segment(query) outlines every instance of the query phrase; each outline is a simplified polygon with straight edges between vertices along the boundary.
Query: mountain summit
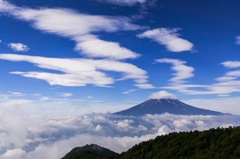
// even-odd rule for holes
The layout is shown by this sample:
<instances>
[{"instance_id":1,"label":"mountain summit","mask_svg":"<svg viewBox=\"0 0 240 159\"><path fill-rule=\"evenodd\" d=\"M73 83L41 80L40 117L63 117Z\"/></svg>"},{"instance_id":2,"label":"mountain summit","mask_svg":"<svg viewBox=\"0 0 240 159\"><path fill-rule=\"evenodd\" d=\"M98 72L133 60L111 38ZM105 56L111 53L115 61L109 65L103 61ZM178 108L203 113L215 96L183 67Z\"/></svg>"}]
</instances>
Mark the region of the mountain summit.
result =
<instances>
[{"instance_id":1,"label":"mountain summit","mask_svg":"<svg viewBox=\"0 0 240 159\"><path fill-rule=\"evenodd\" d=\"M203 109L197 108L193 106L191 106L180 101L176 98L164 99L160 99L148 98L150 99L146 101L129 109L114 113L114 114L126 116L142 116L146 114L161 114L166 113L180 115L224 115L224 113Z\"/></svg>"},{"instance_id":2,"label":"mountain summit","mask_svg":"<svg viewBox=\"0 0 240 159\"><path fill-rule=\"evenodd\" d=\"M62 158L60 159L111 159L118 155L118 153L116 153L110 150L103 147L99 146L95 144L90 144L92 145L86 145L82 147L76 147L73 149Z\"/></svg>"}]
</instances>

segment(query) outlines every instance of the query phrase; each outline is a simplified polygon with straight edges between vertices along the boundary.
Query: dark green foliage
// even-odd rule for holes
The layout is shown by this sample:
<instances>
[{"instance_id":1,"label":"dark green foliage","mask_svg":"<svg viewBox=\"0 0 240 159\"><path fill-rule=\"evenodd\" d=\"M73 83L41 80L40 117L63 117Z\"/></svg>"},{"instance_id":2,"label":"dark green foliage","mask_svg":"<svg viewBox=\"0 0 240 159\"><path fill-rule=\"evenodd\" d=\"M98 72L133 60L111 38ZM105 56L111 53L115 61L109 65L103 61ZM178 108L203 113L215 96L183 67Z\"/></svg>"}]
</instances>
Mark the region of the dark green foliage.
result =
<instances>
[{"instance_id":1,"label":"dark green foliage","mask_svg":"<svg viewBox=\"0 0 240 159\"><path fill-rule=\"evenodd\" d=\"M240 127L236 127L234 128L230 127L225 129L223 128L211 129L207 131L200 132L198 131L171 133L167 135L163 136L159 136L152 140L145 142L139 144L134 146L126 152L123 153L116 157L116 159L235 159L240 158Z\"/></svg>"},{"instance_id":2,"label":"dark green foliage","mask_svg":"<svg viewBox=\"0 0 240 159\"><path fill-rule=\"evenodd\" d=\"M105 148L99 146L94 144L90 144L92 145L86 145L82 147L77 147L73 149L67 154L61 159L112 159L116 156L118 155L118 154Z\"/></svg>"},{"instance_id":3,"label":"dark green foliage","mask_svg":"<svg viewBox=\"0 0 240 159\"><path fill-rule=\"evenodd\" d=\"M123 154L117 155L115 152L115 156L109 157L110 155L96 153L95 151L82 151L82 148L79 153L79 148L75 148L62 159L125 159L240 159L240 127L231 127L227 128L223 128L211 129L203 132L197 131L173 133L163 136L159 136L152 140L146 141L134 146L126 152L121 153ZM108 152L111 151L107 149L103 152Z\"/></svg>"}]
</instances>

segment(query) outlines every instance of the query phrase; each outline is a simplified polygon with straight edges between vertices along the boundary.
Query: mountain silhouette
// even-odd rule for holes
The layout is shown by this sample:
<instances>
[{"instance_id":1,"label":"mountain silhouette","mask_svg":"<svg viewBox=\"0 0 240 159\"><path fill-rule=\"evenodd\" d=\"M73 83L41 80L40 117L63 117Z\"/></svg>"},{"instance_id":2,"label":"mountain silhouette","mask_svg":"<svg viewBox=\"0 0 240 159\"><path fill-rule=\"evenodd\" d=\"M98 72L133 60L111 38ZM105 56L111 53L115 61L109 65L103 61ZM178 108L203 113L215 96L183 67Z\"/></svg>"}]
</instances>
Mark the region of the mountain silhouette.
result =
<instances>
[{"instance_id":1,"label":"mountain silhouette","mask_svg":"<svg viewBox=\"0 0 240 159\"><path fill-rule=\"evenodd\" d=\"M118 153L116 153L110 150L95 144L92 144L88 145L88 144L82 147L76 147L74 148L62 158L60 159L111 159L118 155Z\"/></svg>"},{"instance_id":2,"label":"mountain silhouette","mask_svg":"<svg viewBox=\"0 0 240 159\"><path fill-rule=\"evenodd\" d=\"M180 115L226 115L223 113L219 112L205 109L197 108L198 107L191 106L182 102L177 99L150 99L146 101L129 109L114 113L114 114L126 116L142 116L146 114L161 114L166 113Z\"/></svg>"}]
</instances>

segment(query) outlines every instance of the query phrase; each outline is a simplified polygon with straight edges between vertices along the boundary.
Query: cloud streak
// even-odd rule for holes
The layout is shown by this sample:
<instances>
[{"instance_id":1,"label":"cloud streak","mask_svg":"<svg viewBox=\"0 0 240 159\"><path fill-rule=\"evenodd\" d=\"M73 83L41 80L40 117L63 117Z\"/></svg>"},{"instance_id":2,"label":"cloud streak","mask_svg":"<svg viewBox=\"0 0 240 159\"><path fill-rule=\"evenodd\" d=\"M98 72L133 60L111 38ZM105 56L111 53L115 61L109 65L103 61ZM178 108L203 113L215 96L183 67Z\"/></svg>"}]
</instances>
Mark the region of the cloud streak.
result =
<instances>
[{"instance_id":1,"label":"cloud streak","mask_svg":"<svg viewBox=\"0 0 240 159\"><path fill-rule=\"evenodd\" d=\"M164 58L162 59L157 59L154 61L161 63L169 63L173 65L174 66L170 68L175 71L177 72L173 74L175 77L169 80L175 83L183 83L187 82L183 80L193 77L195 75L192 72L195 70L193 69L195 68L184 65L187 62L185 61L177 60L177 59Z\"/></svg>"},{"instance_id":2,"label":"cloud streak","mask_svg":"<svg viewBox=\"0 0 240 159\"><path fill-rule=\"evenodd\" d=\"M130 58L134 59L139 57L140 55L126 48L122 47L119 43L100 40L94 33L99 32L114 32L122 30L123 31L142 29L140 26L132 24L130 19L125 17L115 17L98 15L94 15L82 14L72 10L68 9L54 9L48 8L34 9L17 7L5 1L0 0L1 5L0 12L4 12L9 14L19 19L30 22L34 28L48 33L55 34L60 36L69 38L75 41L76 45L75 50L88 57L97 58L108 58L118 60L126 59Z\"/></svg>"},{"instance_id":3,"label":"cloud streak","mask_svg":"<svg viewBox=\"0 0 240 159\"><path fill-rule=\"evenodd\" d=\"M138 3L142 4L146 2L148 0L97 0L100 2L106 2L118 5L128 6L132 6Z\"/></svg>"},{"instance_id":4,"label":"cloud streak","mask_svg":"<svg viewBox=\"0 0 240 159\"><path fill-rule=\"evenodd\" d=\"M158 59L154 60L157 62L164 63L169 63L173 65L172 70L173 70L177 73L172 74L176 77L171 78L169 81L171 81L170 86L163 87L161 88L176 90L180 92L193 95L210 94L217 94L221 96L225 96L231 93L236 92L240 92L240 81L236 79L240 78L240 72L239 70L235 71L231 71L227 72L224 76L216 78L215 80L219 82L209 85L204 85L188 84L184 84L188 81L184 80L194 76L193 72L195 68L188 66L185 65L186 61L182 61L177 59L173 59L165 58L163 59ZM239 61L227 61L222 63L225 67L230 68L236 68L240 67L239 65ZM202 91L197 90L193 90L193 88L202 88L206 89Z\"/></svg>"},{"instance_id":5,"label":"cloud streak","mask_svg":"<svg viewBox=\"0 0 240 159\"><path fill-rule=\"evenodd\" d=\"M43 72L18 72L20 71L11 72L11 74L17 74L26 77L39 79L47 81L51 85L74 86L85 86L88 84L92 84L96 86L104 87L108 87L108 85L113 84L117 80L121 80L132 79L137 83L143 83L147 82L147 72L131 64L117 61L109 60L102 60L80 59L49 58L37 56L18 55L12 54L0 54L0 59L12 61L26 61L35 64L37 67L52 70L64 72L66 74L59 74ZM103 72L98 70L107 71L112 71L122 73L123 75L121 79L114 79L108 76Z\"/></svg>"},{"instance_id":6,"label":"cloud streak","mask_svg":"<svg viewBox=\"0 0 240 159\"><path fill-rule=\"evenodd\" d=\"M157 42L162 45L164 45L166 46L168 51L177 52L187 51L191 51L193 47L193 44L185 39L179 38L179 34L176 33L176 32L181 29L173 28L175 29L160 28L156 28L158 29L149 30L144 32L144 33L137 35L137 37L142 38L149 38Z\"/></svg>"}]
</instances>

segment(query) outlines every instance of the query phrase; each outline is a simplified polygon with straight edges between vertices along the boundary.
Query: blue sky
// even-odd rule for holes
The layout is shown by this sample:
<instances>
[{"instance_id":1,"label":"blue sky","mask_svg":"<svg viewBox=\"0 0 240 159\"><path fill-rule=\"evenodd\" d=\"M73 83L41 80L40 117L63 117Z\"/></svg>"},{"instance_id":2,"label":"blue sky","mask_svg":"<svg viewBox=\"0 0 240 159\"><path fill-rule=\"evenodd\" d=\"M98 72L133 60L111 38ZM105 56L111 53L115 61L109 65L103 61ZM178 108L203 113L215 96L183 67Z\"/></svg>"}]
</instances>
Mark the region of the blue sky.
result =
<instances>
[{"instance_id":1,"label":"blue sky","mask_svg":"<svg viewBox=\"0 0 240 159\"><path fill-rule=\"evenodd\" d=\"M240 80L240 61L239 2L235 0L230 2L226 0L214 1L182 1L172 0L168 1L146 0L92 0L78 1L74 0L64 1L36 1L16 0L6 1L0 0L0 41L0 64L1 70L0 105L5 106L17 107L25 115L70 116L80 115L93 112L113 112L128 108L144 101L154 92L165 91L175 95L181 100L193 106L236 114L240 114L239 104Z\"/></svg>"},{"instance_id":2,"label":"blue sky","mask_svg":"<svg viewBox=\"0 0 240 159\"><path fill-rule=\"evenodd\" d=\"M74 147L94 143L120 153L141 142L172 132L199 130L206 130L210 128L240 126L240 58L239 54L240 50L240 3L236 0L186 0L182 1L176 0L70 0L66 1L52 0L0 0L0 136L0 159L45 159L61 158ZM137 117L118 116L107 112L115 112L129 108L153 97L158 98L177 98L186 103L201 108L230 113L235 115L211 116L189 116L166 114Z\"/></svg>"}]
</instances>

